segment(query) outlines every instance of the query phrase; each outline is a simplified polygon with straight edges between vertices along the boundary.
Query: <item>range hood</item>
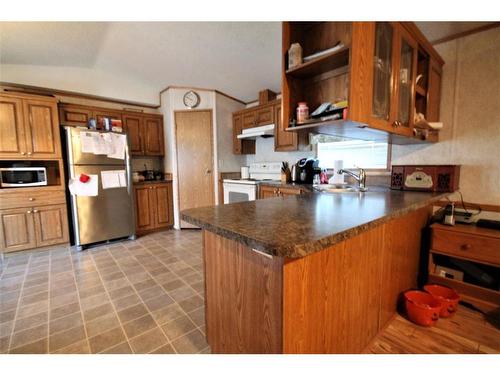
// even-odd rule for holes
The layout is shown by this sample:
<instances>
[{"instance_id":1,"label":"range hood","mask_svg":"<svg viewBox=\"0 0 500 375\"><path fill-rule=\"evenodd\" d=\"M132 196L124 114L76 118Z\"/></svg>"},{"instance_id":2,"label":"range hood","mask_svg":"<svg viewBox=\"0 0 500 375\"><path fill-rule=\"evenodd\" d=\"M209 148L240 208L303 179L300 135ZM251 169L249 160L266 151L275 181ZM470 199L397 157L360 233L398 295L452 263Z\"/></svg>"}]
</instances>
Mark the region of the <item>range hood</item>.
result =
<instances>
[{"instance_id":1,"label":"range hood","mask_svg":"<svg viewBox=\"0 0 500 375\"><path fill-rule=\"evenodd\" d=\"M274 131L275 125L273 124L268 124L270 125L266 125L262 126L243 129L242 134L238 135L237 136L238 139L254 139L258 137L273 137L274 135Z\"/></svg>"}]
</instances>

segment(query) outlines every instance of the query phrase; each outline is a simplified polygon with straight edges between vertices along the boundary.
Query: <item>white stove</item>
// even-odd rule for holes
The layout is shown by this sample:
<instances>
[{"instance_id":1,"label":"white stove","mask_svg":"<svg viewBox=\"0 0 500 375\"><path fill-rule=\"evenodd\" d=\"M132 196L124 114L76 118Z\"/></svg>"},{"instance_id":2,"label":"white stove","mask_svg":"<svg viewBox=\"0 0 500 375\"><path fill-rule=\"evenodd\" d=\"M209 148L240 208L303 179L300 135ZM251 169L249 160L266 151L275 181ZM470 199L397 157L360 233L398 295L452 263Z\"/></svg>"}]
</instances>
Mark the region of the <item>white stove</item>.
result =
<instances>
[{"instance_id":1,"label":"white stove","mask_svg":"<svg viewBox=\"0 0 500 375\"><path fill-rule=\"evenodd\" d=\"M233 203L245 201L251 201L257 199L258 188L258 184L263 181L279 181L281 177L281 162L265 162L263 163L254 163L249 166L249 179L227 179L223 180L224 200L224 204L229 203Z\"/></svg>"}]
</instances>

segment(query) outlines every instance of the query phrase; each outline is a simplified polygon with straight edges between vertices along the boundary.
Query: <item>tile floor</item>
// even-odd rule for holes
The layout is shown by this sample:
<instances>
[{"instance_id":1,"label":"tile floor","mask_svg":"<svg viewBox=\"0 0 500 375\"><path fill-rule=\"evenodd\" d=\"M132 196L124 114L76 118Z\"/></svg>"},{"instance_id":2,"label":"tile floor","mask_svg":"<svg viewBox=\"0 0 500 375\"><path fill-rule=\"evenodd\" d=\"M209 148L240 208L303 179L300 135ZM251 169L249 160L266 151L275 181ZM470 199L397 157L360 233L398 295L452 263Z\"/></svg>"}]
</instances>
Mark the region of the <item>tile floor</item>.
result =
<instances>
[{"instance_id":1,"label":"tile floor","mask_svg":"<svg viewBox=\"0 0 500 375\"><path fill-rule=\"evenodd\" d=\"M76 253L67 247L6 255L0 266L0 353L210 353L204 334L204 310L201 247L201 231L176 231L172 230L148 235L136 240L101 246Z\"/></svg>"}]
</instances>

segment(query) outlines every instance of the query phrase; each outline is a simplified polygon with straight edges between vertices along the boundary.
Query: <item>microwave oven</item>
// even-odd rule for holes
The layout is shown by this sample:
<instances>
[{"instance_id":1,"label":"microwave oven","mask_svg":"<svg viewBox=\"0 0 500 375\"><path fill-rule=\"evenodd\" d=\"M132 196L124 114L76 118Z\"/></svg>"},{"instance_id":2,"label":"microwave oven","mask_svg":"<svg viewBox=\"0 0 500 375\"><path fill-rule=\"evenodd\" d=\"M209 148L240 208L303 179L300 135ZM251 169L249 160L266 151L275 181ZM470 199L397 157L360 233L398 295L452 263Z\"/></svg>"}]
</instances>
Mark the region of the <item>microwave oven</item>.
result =
<instances>
[{"instance_id":1,"label":"microwave oven","mask_svg":"<svg viewBox=\"0 0 500 375\"><path fill-rule=\"evenodd\" d=\"M14 167L10 168L0 168L0 187L4 188L13 187L21 187L42 186L47 185L47 175L45 167Z\"/></svg>"}]
</instances>

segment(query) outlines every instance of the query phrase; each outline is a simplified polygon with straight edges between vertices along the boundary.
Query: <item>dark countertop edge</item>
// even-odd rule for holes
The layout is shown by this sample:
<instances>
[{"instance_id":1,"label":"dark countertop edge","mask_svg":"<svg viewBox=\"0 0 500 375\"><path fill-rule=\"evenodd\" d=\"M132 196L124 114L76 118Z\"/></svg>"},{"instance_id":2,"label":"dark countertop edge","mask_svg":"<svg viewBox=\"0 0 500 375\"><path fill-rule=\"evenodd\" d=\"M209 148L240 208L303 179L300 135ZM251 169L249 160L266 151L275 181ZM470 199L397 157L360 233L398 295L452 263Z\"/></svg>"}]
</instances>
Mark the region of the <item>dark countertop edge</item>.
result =
<instances>
[{"instance_id":1,"label":"dark countertop edge","mask_svg":"<svg viewBox=\"0 0 500 375\"><path fill-rule=\"evenodd\" d=\"M314 241L302 244L284 247L276 247L272 244L263 242L246 236L240 233L225 228L201 221L193 217L187 216L181 212L181 219L206 230L227 238L241 243L247 246L273 256L277 256L289 258L300 258L322 250L358 235L363 232L382 224L388 221L402 216L427 206L442 199L442 198L451 194L450 192L445 192L422 201L408 206L374 220L353 227L330 235ZM307 250L303 249L306 245Z\"/></svg>"}]
</instances>

